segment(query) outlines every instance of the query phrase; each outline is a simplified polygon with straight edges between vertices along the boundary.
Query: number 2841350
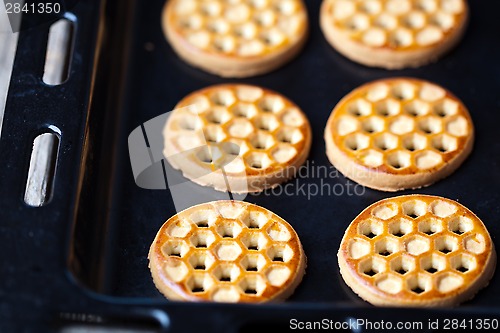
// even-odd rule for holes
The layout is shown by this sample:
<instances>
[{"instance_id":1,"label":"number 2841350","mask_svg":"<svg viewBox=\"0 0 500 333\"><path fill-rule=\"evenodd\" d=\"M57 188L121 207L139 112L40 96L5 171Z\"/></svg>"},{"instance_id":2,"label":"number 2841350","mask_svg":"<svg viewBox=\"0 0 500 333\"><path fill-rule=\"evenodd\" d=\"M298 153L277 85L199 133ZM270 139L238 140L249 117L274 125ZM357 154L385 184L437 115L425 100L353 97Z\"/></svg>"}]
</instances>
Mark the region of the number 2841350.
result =
<instances>
[{"instance_id":1,"label":"number 2841350","mask_svg":"<svg viewBox=\"0 0 500 333\"><path fill-rule=\"evenodd\" d=\"M61 5L58 3L53 3L49 2L43 3L44 2L26 4L28 3L17 3L5 2L5 6L7 14L19 14L23 13L30 14L56 14L61 12Z\"/></svg>"}]
</instances>

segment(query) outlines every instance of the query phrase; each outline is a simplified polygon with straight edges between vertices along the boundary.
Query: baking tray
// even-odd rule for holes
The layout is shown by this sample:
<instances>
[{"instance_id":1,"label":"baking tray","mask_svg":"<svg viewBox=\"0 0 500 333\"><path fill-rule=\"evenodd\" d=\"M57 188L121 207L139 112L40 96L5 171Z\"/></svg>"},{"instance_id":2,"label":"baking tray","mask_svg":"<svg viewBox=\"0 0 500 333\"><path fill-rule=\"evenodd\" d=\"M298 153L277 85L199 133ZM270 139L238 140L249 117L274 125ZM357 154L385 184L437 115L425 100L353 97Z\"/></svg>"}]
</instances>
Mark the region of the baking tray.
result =
<instances>
[{"instance_id":1,"label":"baking tray","mask_svg":"<svg viewBox=\"0 0 500 333\"><path fill-rule=\"evenodd\" d=\"M334 51L323 37L318 24L320 0L306 1L310 22L310 35L302 53L287 65L266 75L239 80L223 79L190 67L175 55L163 36L160 19L164 1L115 0L99 1L81 0L72 9L76 24L74 48L69 80L56 88L41 83L48 25L21 31L8 99L0 147L2 166L0 193L0 247L1 251L0 314L2 331L59 332L70 327L126 327L152 331L192 332L248 332L267 327L286 330L294 318L300 321L320 321L324 319L341 322L350 320L423 322L422 331L430 331L428 321L452 319L500 318L500 274L495 274L489 286L478 293L474 299L455 308L423 309L391 309L374 307L360 300L341 280L336 259L336 254L343 232L358 213L373 202L394 195L416 193L439 195L457 200L472 210L484 221L495 243L500 235L500 177L498 127L500 120L500 45L497 41L499 2L471 1L471 20L466 34L458 47L436 63L421 68L396 71L368 68L351 62ZM297 193L293 195L262 194L244 199L268 208L288 221L300 236L308 261L305 278L288 301L276 304L223 304L170 302L155 289L148 269L147 252L158 229L175 211L169 190L149 190L136 186L128 150L128 136L138 126L171 110L178 100L194 90L218 83L237 82L260 85L283 93L300 106L309 118L313 132L313 142L308 162L311 169L330 165L325 154L323 128L333 107L346 93L366 82L392 76L410 76L430 80L446 87L463 100L470 110L476 129L476 142L472 153L463 165L449 177L421 190L388 193L365 189L360 196L352 193L355 184L337 173L325 179L310 174L293 180ZM56 125L61 131L52 199L49 204L38 208L29 207L22 201L32 140L49 126ZM343 193L307 196L299 187L320 186L326 182ZM350 325L347 331L370 331Z\"/></svg>"}]
</instances>

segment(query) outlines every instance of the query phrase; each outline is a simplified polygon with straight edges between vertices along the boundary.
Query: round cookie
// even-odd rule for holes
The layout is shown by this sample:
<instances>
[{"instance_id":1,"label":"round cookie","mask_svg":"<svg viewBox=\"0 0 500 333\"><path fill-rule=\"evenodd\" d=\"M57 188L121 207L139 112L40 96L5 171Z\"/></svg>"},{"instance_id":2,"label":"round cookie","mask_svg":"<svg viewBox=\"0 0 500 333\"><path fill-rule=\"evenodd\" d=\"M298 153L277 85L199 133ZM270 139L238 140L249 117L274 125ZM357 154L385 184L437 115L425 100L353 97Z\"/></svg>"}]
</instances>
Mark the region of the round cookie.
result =
<instances>
[{"instance_id":1,"label":"round cookie","mask_svg":"<svg viewBox=\"0 0 500 333\"><path fill-rule=\"evenodd\" d=\"M466 0L323 0L320 15L320 25L326 39L335 49L346 57L363 65L388 69L398 69L421 66L437 60L454 47L461 39L466 29L469 9Z\"/></svg>"},{"instance_id":2,"label":"round cookie","mask_svg":"<svg viewBox=\"0 0 500 333\"><path fill-rule=\"evenodd\" d=\"M291 296L305 274L306 258L299 238L290 224L272 212L262 207L243 201L212 201L211 202L193 206L173 216L165 222L158 232L150 248L149 255L149 265L155 285L161 293L171 300L260 303L284 300Z\"/></svg>"},{"instance_id":3,"label":"round cookie","mask_svg":"<svg viewBox=\"0 0 500 333\"><path fill-rule=\"evenodd\" d=\"M494 245L486 228L480 219L464 206L452 200L436 196L422 195L407 195L382 200L371 205L360 213L352 222L345 232L338 253L338 260L342 277L348 286L363 299L376 306L421 307L455 306L473 298L480 289L486 286L494 273L496 265L496 256Z\"/></svg>"},{"instance_id":4,"label":"round cookie","mask_svg":"<svg viewBox=\"0 0 500 333\"><path fill-rule=\"evenodd\" d=\"M393 191L418 188L429 185L449 175L461 165L473 148L474 130L472 120L467 109L461 101L445 89L437 85L423 80L408 78L390 78L367 83L354 90L342 99L334 108L328 120L324 134L327 155L331 163L345 176L365 186L382 191Z\"/></svg>"},{"instance_id":5,"label":"round cookie","mask_svg":"<svg viewBox=\"0 0 500 333\"><path fill-rule=\"evenodd\" d=\"M182 171L183 175L192 181L203 186L210 186L220 191L229 191L235 193L259 192L277 185L295 176L299 168L308 157L312 138L310 125L307 118L300 108L287 98L276 92L256 86L237 84L224 84L211 86L191 93L178 103L168 119L163 131L164 143L164 156L173 167Z\"/></svg>"},{"instance_id":6,"label":"round cookie","mask_svg":"<svg viewBox=\"0 0 500 333\"><path fill-rule=\"evenodd\" d=\"M207 72L224 77L243 78L267 73L282 66L296 56L301 50L307 39L308 31L308 18L306 8L302 0L207 0L203 1L189 0L171 0L166 2L162 16L162 25L165 36L176 53L186 62Z\"/></svg>"}]
</instances>

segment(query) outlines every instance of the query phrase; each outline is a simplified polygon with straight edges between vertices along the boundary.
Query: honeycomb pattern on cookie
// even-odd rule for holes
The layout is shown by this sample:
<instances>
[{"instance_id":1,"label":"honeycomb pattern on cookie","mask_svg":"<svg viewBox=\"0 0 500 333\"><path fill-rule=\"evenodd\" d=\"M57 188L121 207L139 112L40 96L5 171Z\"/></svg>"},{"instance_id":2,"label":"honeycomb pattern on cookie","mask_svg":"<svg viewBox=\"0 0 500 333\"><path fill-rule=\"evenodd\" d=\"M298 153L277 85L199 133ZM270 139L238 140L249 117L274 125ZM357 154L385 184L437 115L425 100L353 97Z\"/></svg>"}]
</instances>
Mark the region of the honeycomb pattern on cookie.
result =
<instances>
[{"instance_id":1,"label":"honeycomb pattern on cookie","mask_svg":"<svg viewBox=\"0 0 500 333\"><path fill-rule=\"evenodd\" d=\"M302 158L304 152L308 149L311 136L308 119L296 105L280 94L259 87L246 85L216 85L193 93L178 103L170 118L167 127L167 144L171 144L180 152L192 152L190 159L195 161L209 172L214 171L214 166L223 165L227 175L265 175L278 172Z\"/></svg>"},{"instance_id":2,"label":"honeycomb pattern on cookie","mask_svg":"<svg viewBox=\"0 0 500 333\"><path fill-rule=\"evenodd\" d=\"M333 25L354 40L370 47L395 49L399 50L428 47L441 42L446 39L450 32L458 26L461 21L465 19L466 5L464 0L324 0L329 2L329 19Z\"/></svg>"},{"instance_id":3,"label":"honeycomb pattern on cookie","mask_svg":"<svg viewBox=\"0 0 500 333\"><path fill-rule=\"evenodd\" d=\"M487 259L491 253L492 245L489 234L482 222L466 208L451 200L437 197L421 195L412 195L399 198L383 200L371 206L352 222L347 232L350 236L342 241L340 252L344 253L352 274L373 292L408 300L421 298L426 299L439 298L453 293L457 293L466 288L483 272Z\"/></svg>"},{"instance_id":4,"label":"honeycomb pattern on cookie","mask_svg":"<svg viewBox=\"0 0 500 333\"><path fill-rule=\"evenodd\" d=\"M329 130L335 144L340 150L359 164L372 169L391 174L410 174L423 173L441 168L464 151L465 143L473 137L473 124L467 109L460 100L443 88L431 83L415 79L405 78L401 79L387 79L367 84L355 90L339 103L333 112Z\"/></svg>"},{"instance_id":5,"label":"honeycomb pattern on cookie","mask_svg":"<svg viewBox=\"0 0 500 333\"><path fill-rule=\"evenodd\" d=\"M159 231L154 247L159 253L164 264L162 273L186 300L207 300L225 302L259 302L271 299L291 285L296 276L302 257L300 240L294 230L287 222L268 210L250 203L222 201L209 203L191 207L168 220Z\"/></svg>"},{"instance_id":6,"label":"honeycomb pattern on cookie","mask_svg":"<svg viewBox=\"0 0 500 333\"><path fill-rule=\"evenodd\" d=\"M238 57L253 57L266 54L296 42L305 32L307 24L307 16L302 0L175 0L172 17L176 31L183 36L188 43L199 49L212 53Z\"/></svg>"}]
</instances>

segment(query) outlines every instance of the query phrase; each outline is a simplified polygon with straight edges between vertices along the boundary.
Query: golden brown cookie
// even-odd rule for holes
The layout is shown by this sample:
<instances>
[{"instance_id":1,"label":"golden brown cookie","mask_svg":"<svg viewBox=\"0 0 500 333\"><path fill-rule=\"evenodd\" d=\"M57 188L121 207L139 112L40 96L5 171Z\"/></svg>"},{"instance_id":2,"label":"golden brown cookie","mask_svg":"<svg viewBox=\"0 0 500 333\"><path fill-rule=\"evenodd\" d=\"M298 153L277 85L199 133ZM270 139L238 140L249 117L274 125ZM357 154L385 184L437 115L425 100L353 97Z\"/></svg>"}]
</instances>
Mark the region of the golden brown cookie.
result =
<instances>
[{"instance_id":1,"label":"golden brown cookie","mask_svg":"<svg viewBox=\"0 0 500 333\"><path fill-rule=\"evenodd\" d=\"M260 206L240 201L215 201L191 207L173 216L163 224L150 247L149 258L149 265L155 285L170 300L232 302L248 302L257 303L286 300L300 283L305 272L306 258L299 238L290 224L272 212Z\"/></svg>"},{"instance_id":2,"label":"golden brown cookie","mask_svg":"<svg viewBox=\"0 0 500 333\"><path fill-rule=\"evenodd\" d=\"M331 163L345 176L365 186L382 191L396 191L406 189L413 189L429 185L449 175L459 167L472 150L474 138L474 127L468 111L462 102L445 89L435 84L423 80L408 78L390 78L365 84L345 96L334 108L328 120L325 131L326 152Z\"/></svg>"},{"instance_id":3,"label":"golden brown cookie","mask_svg":"<svg viewBox=\"0 0 500 333\"><path fill-rule=\"evenodd\" d=\"M307 38L308 32L308 18L306 9L302 0L206 0L202 1L190 0L168 0L165 5L162 18L162 26L167 39L177 54L188 63L205 71L224 77L248 77L267 73L285 64L297 55L301 50Z\"/></svg>"},{"instance_id":4,"label":"golden brown cookie","mask_svg":"<svg viewBox=\"0 0 500 333\"><path fill-rule=\"evenodd\" d=\"M466 29L468 18L468 8L466 0L323 0L320 17L321 28L327 41L339 52L348 58L364 65L389 69L399 69L409 67L418 67L437 60L454 47L461 39Z\"/></svg>"},{"instance_id":5,"label":"golden brown cookie","mask_svg":"<svg viewBox=\"0 0 500 333\"><path fill-rule=\"evenodd\" d=\"M312 138L310 126L307 118L300 108L282 94L256 86L237 84L225 84L212 86L193 92L181 100L175 107L164 128L164 154L169 163L176 169L181 170L184 176L200 185L213 187L217 190L236 193L259 192L268 188L272 188L294 176L308 157Z\"/></svg>"},{"instance_id":6,"label":"golden brown cookie","mask_svg":"<svg viewBox=\"0 0 500 333\"><path fill-rule=\"evenodd\" d=\"M425 195L406 195L382 200L371 205L358 215L347 228L338 251L338 258L341 274L348 286L363 299L375 305L420 307L455 306L474 297L479 290L487 285L494 272L496 265L496 255L494 245L484 224L473 212L457 202L441 197Z\"/></svg>"}]
</instances>

